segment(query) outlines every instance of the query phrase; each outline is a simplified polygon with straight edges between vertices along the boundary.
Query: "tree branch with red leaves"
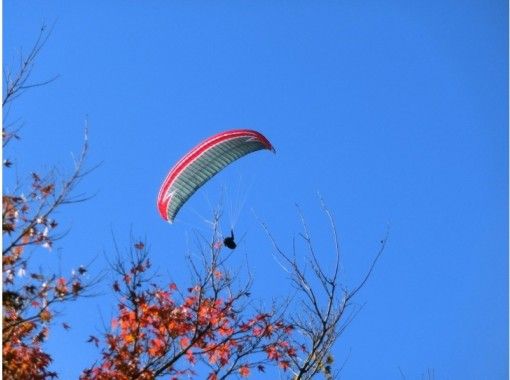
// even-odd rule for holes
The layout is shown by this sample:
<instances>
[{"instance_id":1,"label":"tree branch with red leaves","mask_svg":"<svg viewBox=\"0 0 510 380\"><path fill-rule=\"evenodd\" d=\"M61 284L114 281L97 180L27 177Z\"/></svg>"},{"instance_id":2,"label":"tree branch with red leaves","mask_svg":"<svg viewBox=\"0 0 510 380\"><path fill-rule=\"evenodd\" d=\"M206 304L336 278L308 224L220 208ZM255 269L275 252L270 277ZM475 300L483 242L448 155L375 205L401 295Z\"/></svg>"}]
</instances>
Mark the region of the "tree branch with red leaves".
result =
<instances>
[{"instance_id":1,"label":"tree branch with red leaves","mask_svg":"<svg viewBox=\"0 0 510 380\"><path fill-rule=\"evenodd\" d=\"M151 379L163 376L177 379L197 376L197 367L207 370L207 379L226 379L233 376L248 377L252 371L264 372L268 365L277 365L286 370L296 351L289 342L294 327L286 323L280 310L274 307L268 310L262 310L251 307L250 298L251 279L241 286L228 270L228 257L217 242L221 241L215 228L212 239L201 252L200 260L189 260L194 284L184 290L173 283L163 286L154 284L149 273L150 263L145 243L136 243L130 251L128 267L119 259L113 267L120 278L112 285L119 297L117 316L112 321L111 330L104 334L101 360L83 372L81 379ZM97 342L98 337L91 340Z\"/></svg>"},{"instance_id":2,"label":"tree branch with red leaves","mask_svg":"<svg viewBox=\"0 0 510 380\"><path fill-rule=\"evenodd\" d=\"M43 351L42 346L48 335L50 325L57 311L54 306L75 300L85 295L98 279L89 279L87 266L81 266L72 272L71 276L67 277L57 273L51 268L32 269L33 255L50 252L55 240L62 238L64 234L58 232L58 222L55 215L63 206L85 200L83 195L76 194L77 185L89 171L84 168L88 150L88 141L86 133L81 153L75 163L73 172L67 177L61 175L55 170L44 176L34 172L30 176L30 180L20 182L16 177L12 180L13 173L9 170L4 170L4 178L2 204L2 217L3 249L2 253L3 307L2 329L3 347L3 377L7 379L43 379L55 377L56 373L49 370L51 356ZM26 89L45 84L28 82L36 59L48 36L44 26L35 44L27 56L22 58L17 74L6 74L6 90L3 101L4 115L6 115L5 106L23 93ZM4 123L3 135L4 148L14 137L18 139L17 131L10 131ZM4 160L4 168L9 169L14 165L10 160ZM64 329L70 327L64 323Z\"/></svg>"},{"instance_id":3,"label":"tree branch with red leaves","mask_svg":"<svg viewBox=\"0 0 510 380\"><path fill-rule=\"evenodd\" d=\"M52 357L42 352L41 345L48 335L49 325L55 314L54 307L86 295L88 290L99 280L87 278L87 266L80 266L68 277L56 274L50 269L47 275L41 269L33 270L30 264L32 256L42 250L50 251L55 241L64 236L56 233L58 223L54 216L57 210L67 204L83 200L74 196L74 191L79 182L87 172L83 169L88 147L86 139L81 154L76 164L73 174L57 185L55 176L44 179L34 173L26 196L22 186L15 194L4 190L3 200L3 250L2 255L3 293L3 378L45 378L53 376L53 372L46 370Z\"/></svg>"}]
</instances>

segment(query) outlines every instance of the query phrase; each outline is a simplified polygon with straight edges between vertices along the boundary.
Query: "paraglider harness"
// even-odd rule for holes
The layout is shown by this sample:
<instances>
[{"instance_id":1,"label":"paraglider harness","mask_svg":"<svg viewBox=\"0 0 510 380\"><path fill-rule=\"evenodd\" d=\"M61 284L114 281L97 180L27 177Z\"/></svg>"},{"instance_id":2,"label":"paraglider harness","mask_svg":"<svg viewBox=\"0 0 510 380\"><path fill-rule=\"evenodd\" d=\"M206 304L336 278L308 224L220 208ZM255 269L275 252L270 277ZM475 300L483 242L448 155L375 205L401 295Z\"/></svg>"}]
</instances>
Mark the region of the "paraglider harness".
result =
<instances>
[{"instance_id":1,"label":"paraglider harness","mask_svg":"<svg viewBox=\"0 0 510 380\"><path fill-rule=\"evenodd\" d=\"M231 231L231 235L225 238L223 242L224 245L228 248L232 250L234 250L237 246L237 245L234 240L234 233L232 229Z\"/></svg>"}]
</instances>

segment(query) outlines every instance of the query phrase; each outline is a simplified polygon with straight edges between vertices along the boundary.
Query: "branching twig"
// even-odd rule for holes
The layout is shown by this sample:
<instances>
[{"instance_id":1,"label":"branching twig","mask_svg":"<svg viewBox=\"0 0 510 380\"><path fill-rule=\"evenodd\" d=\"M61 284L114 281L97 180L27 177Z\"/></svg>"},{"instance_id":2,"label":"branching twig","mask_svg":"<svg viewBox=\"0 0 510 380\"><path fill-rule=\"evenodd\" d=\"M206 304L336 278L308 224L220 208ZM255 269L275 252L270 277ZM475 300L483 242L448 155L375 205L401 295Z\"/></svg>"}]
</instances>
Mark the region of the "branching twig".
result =
<instances>
[{"instance_id":1,"label":"branching twig","mask_svg":"<svg viewBox=\"0 0 510 380\"><path fill-rule=\"evenodd\" d=\"M2 103L3 107L21 95L25 90L46 85L52 82L58 78L58 74L50 79L39 82L32 83L28 83L36 60L41 50L46 43L53 29L53 25L48 31L46 25L43 25L39 32L39 36L26 57L20 54L20 63L17 71L14 75L4 70L4 78L6 87Z\"/></svg>"},{"instance_id":2,"label":"branching twig","mask_svg":"<svg viewBox=\"0 0 510 380\"><path fill-rule=\"evenodd\" d=\"M300 236L304 240L307 250L307 261L311 267L313 276L307 273L305 265L299 263L296 258L295 245L293 240L293 252L292 256L288 254L279 246L266 224L261 222L262 227L270 240L276 254L276 259L289 275L300 296L299 301L302 316L291 318L301 334L301 338L296 338L296 344L306 348L304 356L300 358L295 358L292 362L293 366L292 370L295 375L292 379L310 379L319 373L323 374L326 379L332 379L338 376L345 363L341 365L339 371L332 371L333 357L330 352L338 338L360 310L355 308L352 313L346 314L347 310L353 305L352 300L357 293L363 288L371 275L385 247L388 235L381 241L381 246L376 256L372 261L368 271L357 286L351 291L347 290L339 281L339 275L341 264L340 244L334 219L323 199L319 196L321 207L328 219L331 231L335 261L330 274L326 273L324 265L320 262L319 257L312 242L312 238L302 211L298 205L298 213L303 230ZM314 285L313 280L318 281L319 287ZM338 289L342 289L342 294L338 295Z\"/></svg>"}]
</instances>

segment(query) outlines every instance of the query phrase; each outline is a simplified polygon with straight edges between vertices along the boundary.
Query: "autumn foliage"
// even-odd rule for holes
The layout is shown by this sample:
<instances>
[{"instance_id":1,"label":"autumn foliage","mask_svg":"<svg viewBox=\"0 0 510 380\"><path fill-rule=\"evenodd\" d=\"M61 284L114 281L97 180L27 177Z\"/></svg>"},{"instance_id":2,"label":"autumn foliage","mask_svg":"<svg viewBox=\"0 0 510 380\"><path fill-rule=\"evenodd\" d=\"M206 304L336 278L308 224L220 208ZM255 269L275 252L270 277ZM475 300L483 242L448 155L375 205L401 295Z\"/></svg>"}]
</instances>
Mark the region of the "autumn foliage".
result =
<instances>
[{"instance_id":1,"label":"autumn foliage","mask_svg":"<svg viewBox=\"0 0 510 380\"><path fill-rule=\"evenodd\" d=\"M2 320L3 356L3 377L9 379L43 379L57 375L48 369L52 358L42 350L42 344L48 336L49 326L54 318L54 305L75 299L81 296L89 285L83 281L83 276L88 270L84 267L77 268L69 277L43 273L40 269L34 270L30 264L32 255L36 254L43 255L51 251L54 241L60 237L55 231L58 225L53 216L55 210L67 203L72 202L71 192L81 176L81 166L78 166L76 172L57 190L54 179L42 179L37 173L32 173L30 187L22 187L11 193L4 192L2 200L3 253L2 260L3 288L3 316Z\"/></svg>"},{"instance_id":2,"label":"autumn foliage","mask_svg":"<svg viewBox=\"0 0 510 380\"><path fill-rule=\"evenodd\" d=\"M248 308L247 301L250 296L247 286L235 292L233 281L227 272L220 269L221 247L210 249L211 254L203 273L197 272L197 281L195 285L182 291L173 283L160 287L148 280L150 264L144 244L140 243L133 248L131 265L126 268L118 262L117 271L121 280L113 284L113 289L119 296L118 313L111 323L111 330L102 338L90 337L90 341L97 345L102 344L102 360L82 374L82 379L150 379L164 375L171 379L194 378L197 374L196 368L207 369L207 378L211 380L225 378L232 374L248 377L252 371L264 372L267 364L276 364L285 371L289 365L289 359L296 356L295 348L289 344L289 337L293 332L293 326L288 324L273 310L264 312L254 311L249 315L244 315Z\"/></svg>"}]
</instances>

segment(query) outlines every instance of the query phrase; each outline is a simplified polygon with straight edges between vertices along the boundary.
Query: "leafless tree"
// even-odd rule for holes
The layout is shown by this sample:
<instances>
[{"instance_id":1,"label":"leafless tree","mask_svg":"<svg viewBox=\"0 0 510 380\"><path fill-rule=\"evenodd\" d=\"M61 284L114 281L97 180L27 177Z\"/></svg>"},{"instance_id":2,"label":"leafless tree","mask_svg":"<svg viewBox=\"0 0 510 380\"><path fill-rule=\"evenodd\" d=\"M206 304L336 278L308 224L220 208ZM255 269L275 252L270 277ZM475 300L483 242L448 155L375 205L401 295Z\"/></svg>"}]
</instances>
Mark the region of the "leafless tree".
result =
<instances>
[{"instance_id":1,"label":"leafless tree","mask_svg":"<svg viewBox=\"0 0 510 380\"><path fill-rule=\"evenodd\" d=\"M23 94L26 90L37 87L43 86L50 83L58 78L58 75L55 76L47 80L36 82L30 82L30 78L38 56L51 34L52 28L48 29L47 25L42 25L40 29L38 37L26 56L20 51L18 67L13 71L3 69L4 81L4 94L2 104L3 107Z\"/></svg>"},{"instance_id":2,"label":"leafless tree","mask_svg":"<svg viewBox=\"0 0 510 380\"><path fill-rule=\"evenodd\" d=\"M298 212L303 230L299 237L304 241L306 248L304 265L298 258L297 245L294 238L292 253L288 253L279 246L265 222L262 225L273 245L277 259L285 270L289 274L296 292L297 307L291 307L294 311L291 320L298 332L294 344L301 347L303 354L292 358L293 379L311 379L320 373L327 379L337 378L343 366L335 369L334 364L334 358L331 352L334 345L356 314L359 309L355 307L354 298L365 285L372 274L377 262L384 251L388 235L381 241L379 250L372 261L367 272L356 286L350 289L340 282L339 276L341 265L340 243L334 218L321 197L321 207L329 222L333 244L332 251L335 259L331 270L327 270L324 263L322 263L312 241L310 230L299 207Z\"/></svg>"}]
</instances>

